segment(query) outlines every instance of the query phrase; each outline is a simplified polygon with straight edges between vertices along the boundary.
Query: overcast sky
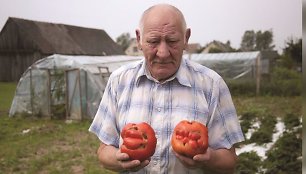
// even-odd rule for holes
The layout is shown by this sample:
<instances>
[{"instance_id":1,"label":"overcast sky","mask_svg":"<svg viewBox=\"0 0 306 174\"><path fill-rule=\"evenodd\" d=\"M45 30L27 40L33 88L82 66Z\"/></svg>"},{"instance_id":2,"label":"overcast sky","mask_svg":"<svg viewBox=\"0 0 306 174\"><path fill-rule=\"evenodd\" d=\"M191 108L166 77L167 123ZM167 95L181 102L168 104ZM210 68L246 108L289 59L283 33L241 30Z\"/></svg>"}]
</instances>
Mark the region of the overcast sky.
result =
<instances>
[{"instance_id":1,"label":"overcast sky","mask_svg":"<svg viewBox=\"0 0 306 174\"><path fill-rule=\"evenodd\" d=\"M122 33L129 32L133 38L142 12L150 6L159 3L169 3L179 8L184 14L188 25L192 32L190 42L195 43L199 43L203 46L214 40L225 42L229 40L234 48L240 48L241 38L246 30L263 31L272 30L274 37L274 43L278 51L284 48L285 44L290 38L297 39L302 37L302 0L150 0L55 0L0 0L0 29L2 29L8 17L15 17L46 22L59 23L105 30L114 40Z\"/></svg>"}]
</instances>

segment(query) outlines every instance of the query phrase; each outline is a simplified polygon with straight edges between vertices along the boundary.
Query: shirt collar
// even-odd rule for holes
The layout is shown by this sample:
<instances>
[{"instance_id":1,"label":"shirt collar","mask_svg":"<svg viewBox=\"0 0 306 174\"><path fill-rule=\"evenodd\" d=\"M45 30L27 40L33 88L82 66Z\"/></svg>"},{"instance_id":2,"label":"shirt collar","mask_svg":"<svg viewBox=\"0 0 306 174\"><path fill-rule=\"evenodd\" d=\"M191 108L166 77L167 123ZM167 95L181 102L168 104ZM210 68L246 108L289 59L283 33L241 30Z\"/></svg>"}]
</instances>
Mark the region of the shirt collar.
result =
<instances>
[{"instance_id":1,"label":"shirt collar","mask_svg":"<svg viewBox=\"0 0 306 174\"><path fill-rule=\"evenodd\" d=\"M189 87L191 87L190 75L188 70L187 63L185 59L186 58L182 58L181 64L178 70L175 75L171 77L168 80L164 81L167 82L171 81L175 79L182 85ZM136 79L136 85L138 86L142 78L144 78L157 82L157 80L152 77L150 73L146 68L146 61L144 58L141 63L141 66L139 71L138 72Z\"/></svg>"}]
</instances>

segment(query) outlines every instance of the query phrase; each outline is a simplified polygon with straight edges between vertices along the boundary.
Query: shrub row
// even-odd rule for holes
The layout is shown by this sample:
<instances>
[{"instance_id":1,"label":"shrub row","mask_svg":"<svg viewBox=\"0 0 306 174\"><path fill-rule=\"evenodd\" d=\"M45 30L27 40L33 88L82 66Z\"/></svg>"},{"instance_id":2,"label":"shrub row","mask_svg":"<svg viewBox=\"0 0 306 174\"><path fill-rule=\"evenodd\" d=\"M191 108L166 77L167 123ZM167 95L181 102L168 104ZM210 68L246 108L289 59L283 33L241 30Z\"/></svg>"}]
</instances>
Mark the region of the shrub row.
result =
<instances>
[{"instance_id":1,"label":"shrub row","mask_svg":"<svg viewBox=\"0 0 306 174\"><path fill-rule=\"evenodd\" d=\"M260 95L283 96L297 96L301 95L302 89L302 74L293 70L288 69L279 67L275 67L270 75L262 76L260 86ZM255 96L256 94L256 83L255 79L248 79L232 80L226 79L226 81L233 96L234 95L238 95Z\"/></svg>"}]
</instances>

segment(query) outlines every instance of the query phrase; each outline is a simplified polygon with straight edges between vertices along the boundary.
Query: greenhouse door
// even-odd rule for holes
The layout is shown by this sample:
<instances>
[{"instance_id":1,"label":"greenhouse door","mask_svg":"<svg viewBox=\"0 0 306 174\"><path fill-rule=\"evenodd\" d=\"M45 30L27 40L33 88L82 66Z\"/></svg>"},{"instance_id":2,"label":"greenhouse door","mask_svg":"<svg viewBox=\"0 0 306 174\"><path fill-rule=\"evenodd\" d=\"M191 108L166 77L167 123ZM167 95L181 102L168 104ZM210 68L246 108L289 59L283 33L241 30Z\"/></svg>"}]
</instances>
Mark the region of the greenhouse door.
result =
<instances>
[{"instance_id":1,"label":"greenhouse door","mask_svg":"<svg viewBox=\"0 0 306 174\"><path fill-rule=\"evenodd\" d=\"M51 111L48 113L51 113L51 118L60 119L64 119L66 114L65 101L66 92L65 79L65 72L61 70L55 69L51 69L53 70L48 70L49 82L48 80L49 92L48 91L49 104L50 106L48 110ZM40 80L39 80L38 84L42 84L44 80L42 79ZM44 100L38 100L42 102Z\"/></svg>"},{"instance_id":2,"label":"greenhouse door","mask_svg":"<svg viewBox=\"0 0 306 174\"><path fill-rule=\"evenodd\" d=\"M67 119L76 120L81 120L82 118L82 113L81 98L82 98L81 94L80 75L80 71L79 69L76 69L72 70L67 70L66 73L66 92L67 96L66 97L66 101Z\"/></svg>"}]
</instances>

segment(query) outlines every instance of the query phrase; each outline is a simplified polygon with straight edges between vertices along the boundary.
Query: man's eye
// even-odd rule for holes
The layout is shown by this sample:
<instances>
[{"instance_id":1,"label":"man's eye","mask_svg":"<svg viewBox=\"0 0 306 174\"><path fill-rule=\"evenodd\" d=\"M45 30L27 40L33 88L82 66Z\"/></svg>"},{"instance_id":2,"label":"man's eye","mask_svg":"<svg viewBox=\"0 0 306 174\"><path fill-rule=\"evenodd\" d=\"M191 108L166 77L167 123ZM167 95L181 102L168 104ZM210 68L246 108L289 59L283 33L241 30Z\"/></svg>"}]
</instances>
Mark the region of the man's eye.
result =
<instances>
[{"instance_id":1,"label":"man's eye","mask_svg":"<svg viewBox=\"0 0 306 174\"><path fill-rule=\"evenodd\" d=\"M170 40L167 42L172 43L176 43L178 41L176 40Z\"/></svg>"},{"instance_id":2,"label":"man's eye","mask_svg":"<svg viewBox=\"0 0 306 174\"><path fill-rule=\"evenodd\" d=\"M157 44L159 42L156 40L151 40L147 41L149 44Z\"/></svg>"},{"instance_id":3,"label":"man's eye","mask_svg":"<svg viewBox=\"0 0 306 174\"><path fill-rule=\"evenodd\" d=\"M171 46L175 46L178 42L178 40L168 40L167 43Z\"/></svg>"}]
</instances>

